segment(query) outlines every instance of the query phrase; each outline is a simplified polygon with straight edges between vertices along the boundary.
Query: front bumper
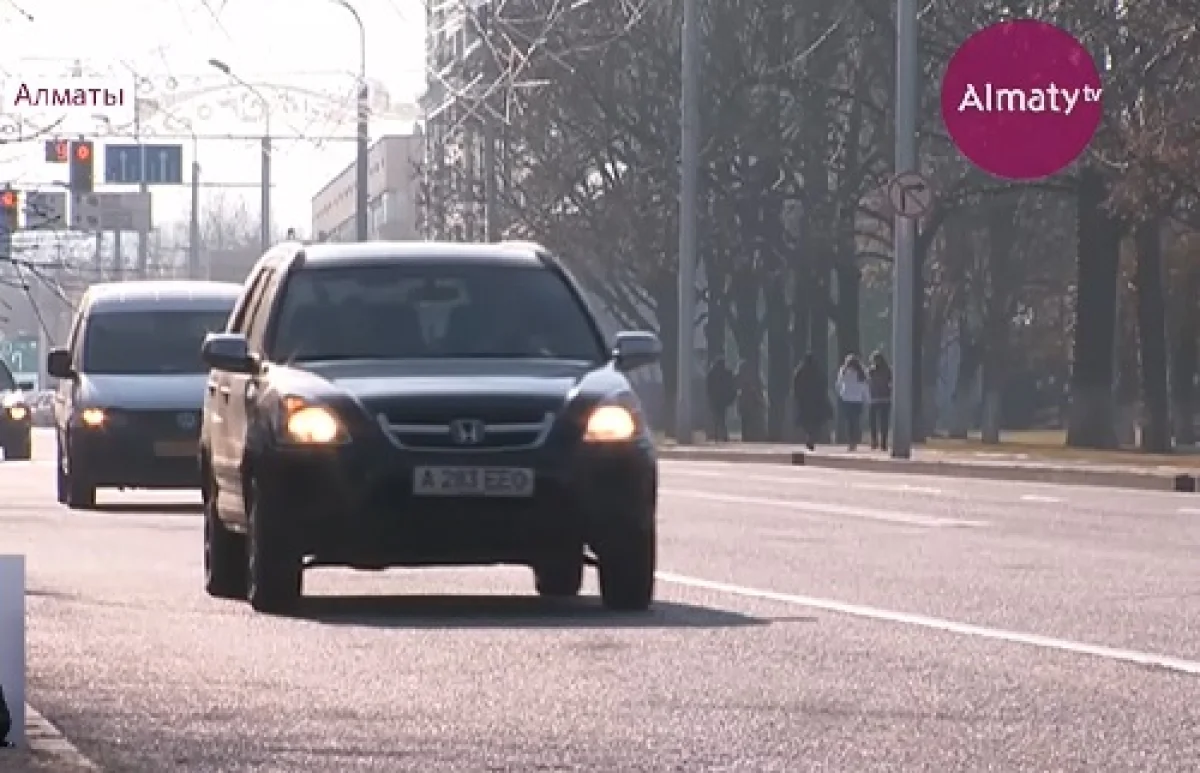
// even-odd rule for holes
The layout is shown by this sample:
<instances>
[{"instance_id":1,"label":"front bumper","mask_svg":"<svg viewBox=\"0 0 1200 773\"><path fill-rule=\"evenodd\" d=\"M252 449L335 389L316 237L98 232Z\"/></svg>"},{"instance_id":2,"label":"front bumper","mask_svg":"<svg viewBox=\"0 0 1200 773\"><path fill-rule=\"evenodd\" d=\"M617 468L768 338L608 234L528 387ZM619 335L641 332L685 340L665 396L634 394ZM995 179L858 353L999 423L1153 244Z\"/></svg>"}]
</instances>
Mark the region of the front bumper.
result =
<instances>
[{"instance_id":1,"label":"front bumper","mask_svg":"<svg viewBox=\"0 0 1200 773\"><path fill-rule=\"evenodd\" d=\"M197 451L200 432L157 433L138 428L105 426L99 428L73 427L70 433L70 470L96 486L156 489L200 488L201 478Z\"/></svg>"},{"instance_id":2,"label":"front bumper","mask_svg":"<svg viewBox=\"0 0 1200 773\"><path fill-rule=\"evenodd\" d=\"M654 520L657 480L654 452L650 443L559 449L549 448L485 453L416 451L381 442L333 448L276 448L258 458L253 473L282 523L278 525L315 564L366 566L534 563L541 557L605 539L608 534L648 527ZM423 466L528 468L534 471L534 494L529 498L420 496L413 493L415 468Z\"/></svg>"}]
</instances>

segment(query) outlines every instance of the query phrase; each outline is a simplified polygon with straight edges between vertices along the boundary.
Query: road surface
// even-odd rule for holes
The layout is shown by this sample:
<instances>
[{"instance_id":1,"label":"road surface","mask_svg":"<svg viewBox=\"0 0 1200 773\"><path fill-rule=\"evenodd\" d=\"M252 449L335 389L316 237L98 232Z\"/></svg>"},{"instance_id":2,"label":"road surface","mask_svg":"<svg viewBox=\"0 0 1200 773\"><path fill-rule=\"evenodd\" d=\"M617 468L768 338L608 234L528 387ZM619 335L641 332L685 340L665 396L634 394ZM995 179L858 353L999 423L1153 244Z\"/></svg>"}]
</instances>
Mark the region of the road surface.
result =
<instances>
[{"instance_id":1,"label":"road surface","mask_svg":"<svg viewBox=\"0 0 1200 773\"><path fill-rule=\"evenodd\" d=\"M0 463L0 550L30 555L30 701L107 771L605 771L1088 771L1195 771L1200 763L1200 496L721 463L663 463L660 601L651 615L613 615L599 609L592 577L585 600L550 605L533 598L529 572L513 569L437 569L363 573L324 569L308 573L307 591L318 596L298 620L254 616L244 604L209 599L201 590L201 526L192 495L101 492L102 512L72 513L54 503L52 446L39 434L35 461Z\"/></svg>"}]
</instances>

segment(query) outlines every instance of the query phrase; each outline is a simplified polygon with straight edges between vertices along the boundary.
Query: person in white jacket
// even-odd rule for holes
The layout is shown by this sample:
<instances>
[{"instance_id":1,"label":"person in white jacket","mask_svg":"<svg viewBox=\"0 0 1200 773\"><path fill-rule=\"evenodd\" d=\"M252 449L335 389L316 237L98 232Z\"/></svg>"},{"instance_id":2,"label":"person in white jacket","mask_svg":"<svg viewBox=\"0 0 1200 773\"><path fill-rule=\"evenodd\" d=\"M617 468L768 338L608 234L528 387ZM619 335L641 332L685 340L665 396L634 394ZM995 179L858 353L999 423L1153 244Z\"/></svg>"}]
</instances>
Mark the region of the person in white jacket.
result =
<instances>
[{"instance_id":1,"label":"person in white jacket","mask_svg":"<svg viewBox=\"0 0 1200 773\"><path fill-rule=\"evenodd\" d=\"M861 423L864 407L870 402L870 391L866 371L857 355L848 354L839 372L836 383L836 389L841 405L841 411L846 423L848 443L848 450L855 451L861 437Z\"/></svg>"}]
</instances>

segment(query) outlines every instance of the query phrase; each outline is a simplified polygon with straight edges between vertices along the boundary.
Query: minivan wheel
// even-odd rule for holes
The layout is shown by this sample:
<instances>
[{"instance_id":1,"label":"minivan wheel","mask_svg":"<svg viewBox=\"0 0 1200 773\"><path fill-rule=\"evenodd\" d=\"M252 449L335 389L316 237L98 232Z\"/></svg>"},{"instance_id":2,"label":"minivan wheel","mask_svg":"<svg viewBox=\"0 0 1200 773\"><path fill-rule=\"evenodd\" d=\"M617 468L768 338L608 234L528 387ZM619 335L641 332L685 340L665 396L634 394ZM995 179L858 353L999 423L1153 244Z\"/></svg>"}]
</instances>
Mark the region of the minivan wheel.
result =
<instances>
[{"instance_id":1,"label":"minivan wheel","mask_svg":"<svg viewBox=\"0 0 1200 773\"><path fill-rule=\"evenodd\" d=\"M646 611L653 601L655 581L657 541L655 527L645 528L631 527L622 532L612 534L596 546L598 576L602 600L605 607L615 611Z\"/></svg>"},{"instance_id":2,"label":"minivan wheel","mask_svg":"<svg viewBox=\"0 0 1200 773\"><path fill-rule=\"evenodd\" d=\"M73 509L93 509L96 504L96 486L87 479L85 470L80 469L79 465L70 456L69 449L67 452L65 470L63 452L61 445L58 451L57 478L57 485L58 501Z\"/></svg>"}]
</instances>

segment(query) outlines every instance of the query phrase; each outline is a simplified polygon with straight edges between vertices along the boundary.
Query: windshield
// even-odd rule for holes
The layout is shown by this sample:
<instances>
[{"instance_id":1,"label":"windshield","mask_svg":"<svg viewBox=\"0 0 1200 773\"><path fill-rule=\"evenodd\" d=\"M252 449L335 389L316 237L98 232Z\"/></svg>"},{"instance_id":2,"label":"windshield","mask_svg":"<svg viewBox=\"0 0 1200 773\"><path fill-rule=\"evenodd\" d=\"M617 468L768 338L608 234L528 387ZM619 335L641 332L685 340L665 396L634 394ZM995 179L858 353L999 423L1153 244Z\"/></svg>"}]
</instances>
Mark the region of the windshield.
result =
<instances>
[{"instance_id":1,"label":"windshield","mask_svg":"<svg viewBox=\"0 0 1200 773\"><path fill-rule=\"evenodd\" d=\"M82 371L89 374L108 375L190 374L207 372L209 368L203 362L200 355L201 346L207 333L225 330L229 311L196 310L149 311L121 311L96 314L89 321L84 343Z\"/></svg>"},{"instance_id":2,"label":"windshield","mask_svg":"<svg viewBox=\"0 0 1200 773\"><path fill-rule=\"evenodd\" d=\"M598 362L604 360L604 347L585 307L557 273L538 267L471 265L388 264L376 266L302 270L288 280L270 355L277 361L308 361L334 359L474 358L546 358Z\"/></svg>"}]
</instances>

